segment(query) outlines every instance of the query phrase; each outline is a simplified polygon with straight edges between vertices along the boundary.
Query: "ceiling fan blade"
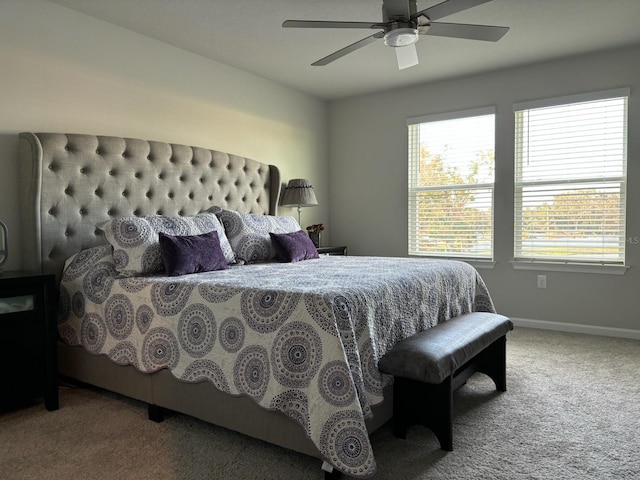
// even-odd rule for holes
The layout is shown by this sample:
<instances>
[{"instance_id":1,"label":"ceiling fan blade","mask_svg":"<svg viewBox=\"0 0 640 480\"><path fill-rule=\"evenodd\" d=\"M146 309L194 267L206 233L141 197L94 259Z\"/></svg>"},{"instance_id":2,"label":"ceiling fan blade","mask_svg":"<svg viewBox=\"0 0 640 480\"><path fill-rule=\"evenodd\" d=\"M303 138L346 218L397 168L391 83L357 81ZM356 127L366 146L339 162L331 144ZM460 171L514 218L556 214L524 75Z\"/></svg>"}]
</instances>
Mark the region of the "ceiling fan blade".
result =
<instances>
[{"instance_id":1,"label":"ceiling fan blade","mask_svg":"<svg viewBox=\"0 0 640 480\"><path fill-rule=\"evenodd\" d=\"M318 21L296 20L287 20L283 22L282 27L287 28L345 28L382 29L385 27L385 23L361 22L339 21Z\"/></svg>"},{"instance_id":2,"label":"ceiling fan blade","mask_svg":"<svg viewBox=\"0 0 640 480\"><path fill-rule=\"evenodd\" d=\"M328 64L350 53L371 43L384 36L384 32L379 32L360 40L329 55L317 61L312 64L314 66L323 66Z\"/></svg>"},{"instance_id":3,"label":"ceiling fan blade","mask_svg":"<svg viewBox=\"0 0 640 480\"><path fill-rule=\"evenodd\" d=\"M410 5L410 0L383 0L383 8L389 18L399 17L407 19L411 16Z\"/></svg>"},{"instance_id":4,"label":"ceiling fan blade","mask_svg":"<svg viewBox=\"0 0 640 480\"><path fill-rule=\"evenodd\" d=\"M413 14L410 18L414 19L423 14L433 21L449 15L492 1L493 0L448 0Z\"/></svg>"},{"instance_id":5,"label":"ceiling fan blade","mask_svg":"<svg viewBox=\"0 0 640 480\"><path fill-rule=\"evenodd\" d=\"M425 34L428 35L450 37L477 40L488 41L498 41L509 31L509 27L481 25L450 23L444 23L439 22L431 24Z\"/></svg>"},{"instance_id":6,"label":"ceiling fan blade","mask_svg":"<svg viewBox=\"0 0 640 480\"><path fill-rule=\"evenodd\" d=\"M419 64L416 47L414 43L408 45L394 48L396 55L398 66L400 70L408 68Z\"/></svg>"}]
</instances>

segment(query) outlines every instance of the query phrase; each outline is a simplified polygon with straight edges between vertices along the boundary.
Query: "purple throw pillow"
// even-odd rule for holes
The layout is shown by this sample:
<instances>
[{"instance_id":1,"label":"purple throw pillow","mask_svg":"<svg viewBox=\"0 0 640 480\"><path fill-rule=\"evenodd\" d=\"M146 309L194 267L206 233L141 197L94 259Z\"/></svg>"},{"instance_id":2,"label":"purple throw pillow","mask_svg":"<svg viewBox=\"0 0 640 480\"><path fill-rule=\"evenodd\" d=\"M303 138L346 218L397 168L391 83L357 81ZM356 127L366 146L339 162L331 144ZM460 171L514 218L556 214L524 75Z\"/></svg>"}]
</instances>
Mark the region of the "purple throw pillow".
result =
<instances>
[{"instance_id":1,"label":"purple throw pillow","mask_svg":"<svg viewBox=\"0 0 640 480\"><path fill-rule=\"evenodd\" d=\"M304 231L300 230L295 232L282 234L270 233L277 255L278 259L284 262L295 262L310 259L319 258L318 251L310 238Z\"/></svg>"},{"instance_id":2,"label":"purple throw pillow","mask_svg":"<svg viewBox=\"0 0 640 480\"><path fill-rule=\"evenodd\" d=\"M217 232L213 231L205 234L186 236L174 236L159 232L159 239L160 253L168 276L177 276L186 274L227 269L228 265L222 250Z\"/></svg>"}]
</instances>

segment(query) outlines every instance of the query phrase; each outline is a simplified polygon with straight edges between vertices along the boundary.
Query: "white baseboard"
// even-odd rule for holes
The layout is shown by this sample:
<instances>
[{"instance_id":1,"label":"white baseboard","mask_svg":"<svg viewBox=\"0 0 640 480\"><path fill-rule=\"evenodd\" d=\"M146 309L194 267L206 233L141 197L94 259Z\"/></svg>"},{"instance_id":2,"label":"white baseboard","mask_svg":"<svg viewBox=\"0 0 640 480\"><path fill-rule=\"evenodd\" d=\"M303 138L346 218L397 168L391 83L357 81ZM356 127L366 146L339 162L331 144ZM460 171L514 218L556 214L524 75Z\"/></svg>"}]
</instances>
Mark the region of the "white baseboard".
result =
<instances>
[{"instance_id":1,"label":"white baseboard","mask_svg":"<svg viewBox=\"0 0 640 480\"><path fill-rule=\"evenodd\" d=\"M604 336L640 340L640 330L618 328L586 325L570 323L545 321L510 317L516 327L518 326L522 327L575 333L579 333Z\"/></svg>"}]
</instances>

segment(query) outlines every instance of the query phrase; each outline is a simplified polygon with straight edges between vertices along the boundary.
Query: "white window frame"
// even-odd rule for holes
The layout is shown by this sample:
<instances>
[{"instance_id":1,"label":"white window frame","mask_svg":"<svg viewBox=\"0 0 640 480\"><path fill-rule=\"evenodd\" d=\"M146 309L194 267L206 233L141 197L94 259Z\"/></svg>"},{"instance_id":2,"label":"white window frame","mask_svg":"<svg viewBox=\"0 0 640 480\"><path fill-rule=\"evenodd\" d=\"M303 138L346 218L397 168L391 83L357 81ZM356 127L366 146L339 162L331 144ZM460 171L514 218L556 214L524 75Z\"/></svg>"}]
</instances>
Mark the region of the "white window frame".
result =
<instances>
[{"instance_id":1,"label":"white window frame","mask_svg":"<svg viewBox=\"0 0 640 480\"><path fill-rule=\"evenodd\" d=\"M495 128L496 110L494 106L475 109L416 117L407 119L408 135L408 254L414 256L444 258L450 258L467 261L480 268L493 268L494 250L494 197L495 175ZM491 183L478 183L431 187L418 185L420 141L419 136L419 126L423 123L462 119L489 115L493 116L493 151L494 155L493 176ZM470 251L456 254L421 251L419 247L419 239L416 231L418 219L417 204L417 194L426 191L451 191L456 189L490 191L490 227L489 254L476 254Z\"/></svg>"},{"instance_id":2,"label":"white window frame","mask_svg":"<svg viewBox=\"0 0 640 480\"><path fill-rule=\"evenodd\" d=\"M626 178L628 130L628 101L630 88L618 89L519 103L513 105L515 124L515 141L514 160L515 164L514 193L514 257L513 266L518 269L566 271L597 273L624 274L628 267L625 266L626 204ZM522 194L523 188L535 186L560 188L565 183L577 183L582 182L586 185L597 183L593 178L582 178L577 174L569 180L565 179L537 181L526 181L520 175L523 158L523 152L527 148L523 139L522 123L519 116L535 109L585 103L618 98L625 98L623 144L623 171L621 175L604 175L598 178L603 184L618 185L620 189L621 219L621 231L617 232L620 255L616 258L583 258L570 256L532 255L523 254L521 241L523 237L522 212Z\"/></svg>"}]
</instances>

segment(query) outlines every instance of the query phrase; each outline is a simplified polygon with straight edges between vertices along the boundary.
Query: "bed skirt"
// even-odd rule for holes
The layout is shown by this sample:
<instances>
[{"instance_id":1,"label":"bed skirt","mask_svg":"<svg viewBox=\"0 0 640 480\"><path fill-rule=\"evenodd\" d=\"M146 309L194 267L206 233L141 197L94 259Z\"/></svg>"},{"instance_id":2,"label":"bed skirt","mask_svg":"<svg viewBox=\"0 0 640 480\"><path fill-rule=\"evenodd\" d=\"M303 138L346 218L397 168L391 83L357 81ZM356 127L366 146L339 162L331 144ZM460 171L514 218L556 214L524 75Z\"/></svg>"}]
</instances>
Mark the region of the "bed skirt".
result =
<instances>
[{"instance_id":1,"label":"bed skirt","mask_svg":"<svg viewBox=\"0 0 640 480\"><path fill-rule=\"evenodd\" d=\"M247 396L234 396L217 390L210 382L188 383L178 380L166 369L151 374L140 372L132 366L123 366L115 364L105 356L92 354L80 347L67 345L58 341L58 368L60 376L102 388L143 402L195 417L204 421L292 450L318 458L323 458L313 443L305 434L300 425L280 412L265 410ZM373 407L374 417L367 421L367 431L371 434L391 419L393 410L393 387L386 387L384 394L385 401Z\"/></svg>"}]
</instances>

